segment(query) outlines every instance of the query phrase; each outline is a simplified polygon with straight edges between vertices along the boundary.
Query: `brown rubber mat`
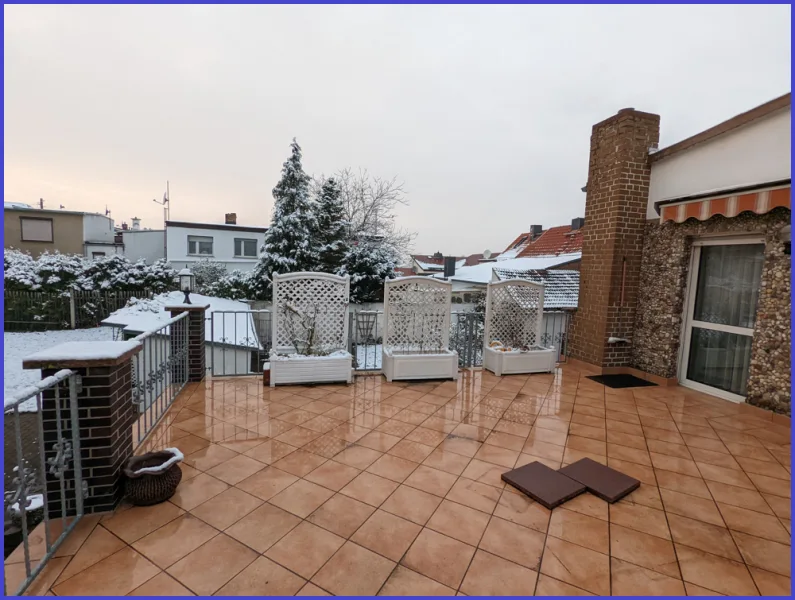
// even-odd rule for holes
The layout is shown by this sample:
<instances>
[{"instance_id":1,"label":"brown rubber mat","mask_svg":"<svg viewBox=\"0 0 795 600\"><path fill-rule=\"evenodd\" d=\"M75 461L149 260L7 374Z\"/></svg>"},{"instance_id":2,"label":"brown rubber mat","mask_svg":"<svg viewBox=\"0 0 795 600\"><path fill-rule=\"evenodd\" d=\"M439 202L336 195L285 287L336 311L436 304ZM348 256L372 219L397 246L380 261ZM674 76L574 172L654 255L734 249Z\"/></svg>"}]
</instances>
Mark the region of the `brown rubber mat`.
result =
<instances>
[{"instance_id":1,"label":"brown rubber mat","mask_svg":"<svg viewBox=\"0 0 795 600\"><path fill-rule=\"evenodd\" d=\"M620 472L588 458L584 458L559 470L560 473L584 485L588 491L609 503L614 503L638 488L641 485L639 481Z\"/></svg>"},{"instance_id":2,"label":"brown rubber mat","mask_svg":"<svg viewBox=\"0 0 795 600\"><path fill-rule=\"evenodd\" d=\"M502 480L521 491L547 508L552 509L566 501L577 496L585 491L585 486L539 462L534 462L502 474Z\"/></svg>"}]
</instances>

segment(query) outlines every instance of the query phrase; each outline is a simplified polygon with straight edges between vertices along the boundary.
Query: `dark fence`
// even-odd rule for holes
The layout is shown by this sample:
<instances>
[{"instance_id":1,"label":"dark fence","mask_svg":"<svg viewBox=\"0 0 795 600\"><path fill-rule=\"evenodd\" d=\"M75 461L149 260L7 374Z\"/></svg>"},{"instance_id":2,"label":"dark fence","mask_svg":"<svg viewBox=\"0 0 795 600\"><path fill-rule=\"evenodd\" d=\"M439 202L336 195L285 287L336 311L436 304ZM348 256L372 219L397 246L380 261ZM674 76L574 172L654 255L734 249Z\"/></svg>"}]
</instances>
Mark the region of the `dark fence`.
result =
<instances>
[{"instance_id":1,"label":"dark fence","mask_svg":"<svg viewBox=\"0 0 795 600\"><path fill-rule=\"evenodd\" d=\"M122 291L78 291L50 292L4 291L4 331L13 332L79 329L96 327L113 312L125 306L131 298L151 298L153 294L149 289Z\"/></svg>"}]
</instances>

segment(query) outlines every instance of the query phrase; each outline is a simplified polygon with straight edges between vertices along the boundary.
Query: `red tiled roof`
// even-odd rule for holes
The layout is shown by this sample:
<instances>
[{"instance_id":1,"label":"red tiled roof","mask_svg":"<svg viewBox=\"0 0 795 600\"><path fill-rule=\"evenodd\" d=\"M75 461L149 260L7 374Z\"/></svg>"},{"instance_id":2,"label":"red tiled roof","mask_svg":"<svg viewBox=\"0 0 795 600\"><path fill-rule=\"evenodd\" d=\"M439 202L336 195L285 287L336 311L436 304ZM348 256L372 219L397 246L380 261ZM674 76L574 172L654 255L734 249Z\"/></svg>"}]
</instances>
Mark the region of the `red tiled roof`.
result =
<instances>
[{"instance_id":1,"label":"red tiled roof","mask_svg":"<svg viewBox=\"0 0 795 600\"><path fill-rule=\"evenodd\" d=\"M530 232L522 233L507 247L506 252L521 244L521 249L516 256L517 258L524 257L568 254L582 251L583 235L582 228L573 231L570 225L554 227L545 230L534 241Z\"/></svg>"}]
</instances>

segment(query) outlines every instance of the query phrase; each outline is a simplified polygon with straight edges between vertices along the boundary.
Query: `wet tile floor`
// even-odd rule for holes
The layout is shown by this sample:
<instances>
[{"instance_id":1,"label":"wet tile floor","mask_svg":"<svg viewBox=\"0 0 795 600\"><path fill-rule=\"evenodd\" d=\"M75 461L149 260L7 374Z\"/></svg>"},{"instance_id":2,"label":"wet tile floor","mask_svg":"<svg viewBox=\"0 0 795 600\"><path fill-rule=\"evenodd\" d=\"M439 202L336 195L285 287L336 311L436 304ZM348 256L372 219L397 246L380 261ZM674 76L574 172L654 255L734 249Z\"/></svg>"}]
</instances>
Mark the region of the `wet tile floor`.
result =
<instances>
[{"instance_id":1,"label":"wet tile floor","mask_svg":"<svg viewBox=\"0 0 795 600\"><path fill-rule=\"evenodd\" d=\"M264 388L256 378L216 380L193 385L182 393L148 446L180 448L186 454L182 482L171 501L152 507L122 507L112 515L84 517L28 593L64 595L704 595L788 595L790 588L790 427L768 415L680 387L610 390L566 365L550 375L496 377L486 372L463 372L459 382L389 383L378 377L360 377L350 386ZM550 511L503 484L499 474L535 460L557 468L586 456L640 479L642 487L612 506L587 493ZM19 551L5 562L9 590L24 572ZM41 557L42 531L32 536L32 558Z\"/></svg>"}]
</instances>

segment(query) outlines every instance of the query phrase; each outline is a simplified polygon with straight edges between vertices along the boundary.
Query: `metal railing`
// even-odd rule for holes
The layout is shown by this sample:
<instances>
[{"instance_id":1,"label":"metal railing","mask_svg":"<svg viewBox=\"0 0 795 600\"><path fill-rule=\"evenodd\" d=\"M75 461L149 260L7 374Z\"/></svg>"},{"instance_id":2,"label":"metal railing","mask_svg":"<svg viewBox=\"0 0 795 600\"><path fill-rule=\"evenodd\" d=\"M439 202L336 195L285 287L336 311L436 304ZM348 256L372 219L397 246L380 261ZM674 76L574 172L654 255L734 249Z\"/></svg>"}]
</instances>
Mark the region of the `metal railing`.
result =
<instances>
[{"instance_id":1,"label":"metal railing","mask_svg":"<svg viewBox=\"0 0 795 600\"><path fill-rule=\"evenodd\" d=\"M221 377L262 374L264 364L268 359L272 342L272 314L270 310L249 310L247 311L213 311L206 318L206 325L209 329L209 337L210 341L207 345L207 363L212 376Z\"/></svg>"},{"instance_id":2,"label":"metal railing","mask_svg":"<svg viewBox=\"0 0 795 600\"><path fill-rule=\"evenodd\" d=\"M479 312L452 312L451 317L450 347L458 353L459 368L481 367L483 363L484 314Z\"/></svg>"},{"instance_id":3,"label":"metal railing","mask_svg":"<svg viewBox=\"0 0 795 600\"><path fill-rule=\"evenodd\" d=\"M542 346L556 348L558 355L558 362L563 363L567 361L569 334L573 311L548 311L544 313L543 328L540 341Z\"/></svg>"},{"instance_id":4,"label":"metal railing","mask_svg":"<svg viewBox=\"0 0 795 600\"><path fill-rule=\"evenodd\" d=\"M380 371L382 367L382 341L383 311L369 311L364 310L349 313L349 351L353 358L354 369L360 371Z\"/></svg>"},{"instance_id":5,"label":"metal railing","mask_svg":"<svg viewBox=\"0 0 795 600\"><path fill-rule=\"evenodd\" d=\"M6 556L4 594L22 595L52 557L69 534L74 530L84 513L83 501L88 491L82 476L80 437L77 396L80 384L79 376L69 369L61 371L5 399L4 411L5 429L4 443L7 463L11 452L15 465L11 481L5 481L4 502L7 545L9 534L21 537L21 544ZM44 544L31 544L30 536L33 530L43 532ZM10 582L15 589L9 590L9 573L19 573ZM13 428L13 436L9 436L9 428Z\"/></svg>"},{"instance_id":6,"label":"metal railing","mask_svg":"<svg viewBox=\"0 0 795 600\"><path fill-rule=\"evenodd\" d=\"M188 380L188 312L184 312L167 320L157 328L132 338L142 344L142 350L132 358L133 394L133 402L137 407L140 416L133 425L133 445L135 449L143 442L160 421Z\"/></svg>"},{"instance_id":7,"label":"metal railing","mask_svg":"<svg viewBox=\"0 0 795 600\"><path fill-rule=\"evenodd\" d=\"M209 342L207 346L209 370L214 377L261 374L263 365L268 360L271 343L271 312L267 310L251 310L247 311L216 311L208 315L207 322ZM356 371L380 371L382 367L383 311L361 310L349 312L349 326L348 349L353 358L353 366ZM458 352L460 368L483 367L484 314L480 312L452 312L450 330L450 348ZM568 331L571 319L571 311L547 311L544 315L541 345L557 348L559 362L566 362Z\"/></svg>"},{"instance_id":8,"label":"metal railing","mask_svg":"<svg viewBox=\"0 0 795 600\"><path fill-rule=\"evenodd\" d=\"M354 360L354 368L359 371L380 371L382 358L382 337L383 311L359 311L349 314L349 350ZM450 339L450 348L458 352L460 368L483 367L484 327L485 315L479 311L451 312ZM548 311L544 313L543 328L540 341L543 346L556 348L559 362L566 362L568 335L572 312L568 311Z\"/></svg>"},{"instance_id":9,"label":"metal railing","mask_svg":"<svg viewBox=\"0 0 795 600\"><path fill-rule=\"evenodd\" d=\"M54 292L12 291L4 291L4 330L10 332L76 329L96 327L113 312L127 305L131 298L151 298L153 294L150 289L119 291L81 291L69 290Z\"/></svg>"}]
</instances>

